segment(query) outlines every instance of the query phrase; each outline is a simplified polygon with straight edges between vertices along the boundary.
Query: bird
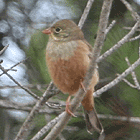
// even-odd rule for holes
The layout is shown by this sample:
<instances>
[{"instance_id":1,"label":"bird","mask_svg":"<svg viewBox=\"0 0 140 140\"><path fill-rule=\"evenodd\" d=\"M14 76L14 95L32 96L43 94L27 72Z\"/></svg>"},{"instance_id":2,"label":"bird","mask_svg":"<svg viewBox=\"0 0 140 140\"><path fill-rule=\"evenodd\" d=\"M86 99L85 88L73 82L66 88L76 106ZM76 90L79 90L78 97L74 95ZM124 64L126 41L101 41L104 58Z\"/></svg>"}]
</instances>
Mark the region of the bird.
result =
<instances>
[{"instance_id":1,"label":"bird","mask_svg":"<svg viewBox=\"0 0 140 140\"><path fill-rule=\"evenodd\" d=\"M46 63L51 77L55 85L65 94L69 93L69 95L66 101L66 109L65 107L66 112L70 115L75 116L73 112L69 109L71 96L74 96L79 89L79 88L83 88L83 89L86 93L85 97L84 98L81 103L84 109L86 126L89 133L96 131L101 134L104 130L102 125L98 117L95 109L94 102L93 94L95 85L98 83L99 79L99 74L97 69L95 69L90 85L87 91L85 89L83 84L84 78L89 67L90 62L91 60L90 55L92 50L92 46L87 42L82 31L76 24L76 23L71 20L66 19L62 19L53 24L52 26L48 28L43 30L42 33L49 35L49 39L47 44L46 47Z\"/></svg>"}]
</instances>

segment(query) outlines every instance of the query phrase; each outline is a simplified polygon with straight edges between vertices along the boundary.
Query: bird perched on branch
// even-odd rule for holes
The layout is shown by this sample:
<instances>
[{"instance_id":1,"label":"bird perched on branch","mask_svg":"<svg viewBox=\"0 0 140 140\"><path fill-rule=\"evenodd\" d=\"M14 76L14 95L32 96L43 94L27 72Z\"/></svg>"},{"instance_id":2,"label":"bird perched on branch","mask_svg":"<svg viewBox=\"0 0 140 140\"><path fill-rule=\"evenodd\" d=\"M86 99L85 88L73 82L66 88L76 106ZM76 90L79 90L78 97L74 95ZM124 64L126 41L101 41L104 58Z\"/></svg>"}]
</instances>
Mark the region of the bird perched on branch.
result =
<instances>
[{"instance_id":1,"label":"bird perched on branch","mask_svg":"<svg viewBox=\"0 0 140 140\"><path fill-rule=\"evenodd\" d=\"M51 27L42 31L45 34L49 35L49 39L46 50L46 59L49 71L52 79L55 85L64 93L68 93L69 95L66 101L66 112L70 115L75 116L71 111L69 108L70 104L70 98L73 94L74 96L79 89L80 88L84 88L82 81L83 82L84 78L89 66L90 60L89 54L91 53L92 48L90 44L85 40L83 32L81 30L73 21L64 19L66 20L61 20L57 22ZM92 75L92 80L88 89L84 98L81 102L84 108L86 123L88 131L92 133L93 129L100 133L104 132L103 131L103 128L97 116L96 111L94 105L94 101L93 96L94 88L97 83L99 79L99 77L97 69L96 69L93 76Z\"/></svg>"}]
</instances>

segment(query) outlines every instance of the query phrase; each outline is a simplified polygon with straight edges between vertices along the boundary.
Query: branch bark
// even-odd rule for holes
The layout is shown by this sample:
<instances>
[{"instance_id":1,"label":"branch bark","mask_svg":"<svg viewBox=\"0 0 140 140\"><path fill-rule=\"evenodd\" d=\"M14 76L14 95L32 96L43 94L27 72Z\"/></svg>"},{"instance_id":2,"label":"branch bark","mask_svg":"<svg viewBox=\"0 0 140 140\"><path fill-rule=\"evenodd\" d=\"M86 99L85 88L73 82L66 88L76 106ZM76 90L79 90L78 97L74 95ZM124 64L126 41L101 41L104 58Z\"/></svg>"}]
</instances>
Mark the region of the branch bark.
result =
<instances>
[{"instance_id":1,"label":"branch bark","mask_svg":"<svg viewBox=\"0 0 140 140\"><path fill-rule=\"evenodd\" d=\"M43 95L40 99L40 100L37 101L36 105L35 105L25 121L19 131L15 139L13 140L20 140L27 136L27 134L26 136L27 130L28 132L31 125L31 123L35 115L39 110L42 104L45 103L48 92L52 89L53 85L53 83L51 82L48 87L44 94Z\"/></svg>"},{"instance_id":2,"label":"branch bark","mask_svg":"<svg viewBox=\"0 0 140 140\"><path fill-rule=\"evenodd\" d=\"M140 25L140 20L138 20L134 26L132 28L130 32L126 35L116 44L103 54L99 57L97 61L98 63L102 61L104 59L110 55L123 45L125 43L128 41L129 41L129 40L133 35L137 29Z\"/></svg>"},{"instance_id":3,"label":"branch bark","mask_svg":"<svg viewBox=\"0 0 140 140\"><path fill-rule=\"evenodd\" d=\"M94 1L95 0L88 0L87 4L81 17L78 25L80 29L82 28L86 19L88 15L92 5Z\"/></svg>"}]
</instances>

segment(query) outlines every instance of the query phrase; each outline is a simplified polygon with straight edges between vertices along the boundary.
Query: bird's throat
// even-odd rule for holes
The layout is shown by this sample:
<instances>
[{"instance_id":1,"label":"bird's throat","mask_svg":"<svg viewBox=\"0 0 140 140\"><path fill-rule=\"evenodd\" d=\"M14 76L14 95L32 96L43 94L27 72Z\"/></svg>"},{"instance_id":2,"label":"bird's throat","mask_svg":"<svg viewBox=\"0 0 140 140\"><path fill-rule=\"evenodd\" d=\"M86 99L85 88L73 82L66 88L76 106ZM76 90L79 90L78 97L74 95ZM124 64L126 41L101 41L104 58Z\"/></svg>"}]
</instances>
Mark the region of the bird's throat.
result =
<instances>
[{"instance_id":1,"label":"bird's throat","mask_svg":"<svg viewBox=\"0 0 140 140\"><path fill-rule=\"evenodd\" d=\"M55 60L59 58L66 60L67 60L74 55L74 53L78 45L77 45L76 41L72 41L66 42L62 41L64 42L60 42L49 40L48 44L47 45L46 52L52 60Z\"/></svg>"}]
</instances>

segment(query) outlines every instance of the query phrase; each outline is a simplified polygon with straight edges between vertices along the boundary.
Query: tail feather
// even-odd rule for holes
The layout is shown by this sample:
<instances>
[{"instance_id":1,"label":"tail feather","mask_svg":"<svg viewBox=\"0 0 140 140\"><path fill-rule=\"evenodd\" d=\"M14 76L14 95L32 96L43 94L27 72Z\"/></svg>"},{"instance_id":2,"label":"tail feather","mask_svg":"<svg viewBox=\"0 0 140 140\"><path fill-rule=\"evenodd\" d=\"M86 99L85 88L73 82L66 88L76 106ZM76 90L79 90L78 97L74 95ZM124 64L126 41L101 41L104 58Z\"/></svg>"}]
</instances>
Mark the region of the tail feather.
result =
<instances>
[{"instance_id":1,"label":"tail feather","mask_svg":"<svg viewBox=\"0 0 140 140\"><path fill-rule=\"evenodd\" d=\"M85 114L85 118L87 129L87 130L91 135L93 131L96 131L100 133L101 135L104 131L103 127L100 121L97 116L97 114L95 109L94 107L92 111L88 111L84 109Z\"/></svg>"},{"instance_id":2,"label":"tail feather","mask_svg":"<svg viewBox=\"0 0 140 140\"><path fill-rule=\"evenodd\" d=\"M93 90L94 89L91 89L87 91L86 95L82 101L82 104L84 109L85 115L85 119L87 127L88 132L91 133L94 131L96 131L101 134L102 134L104 130L102 125L99 119L98 119L96 111L94 105Z\"/></svg>"}]
</instances>

